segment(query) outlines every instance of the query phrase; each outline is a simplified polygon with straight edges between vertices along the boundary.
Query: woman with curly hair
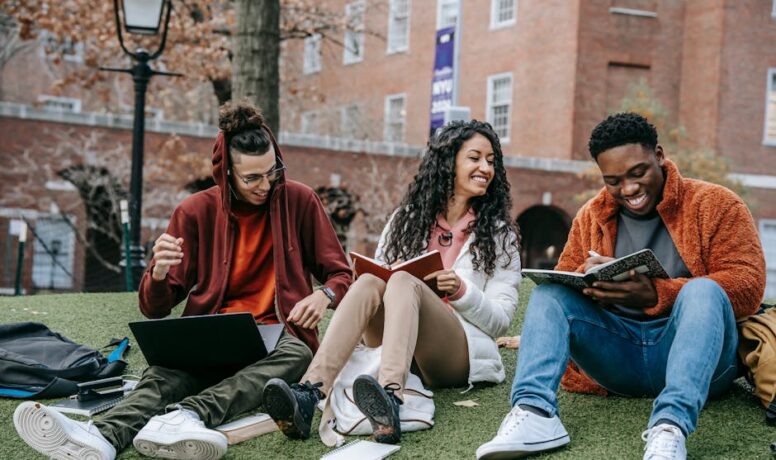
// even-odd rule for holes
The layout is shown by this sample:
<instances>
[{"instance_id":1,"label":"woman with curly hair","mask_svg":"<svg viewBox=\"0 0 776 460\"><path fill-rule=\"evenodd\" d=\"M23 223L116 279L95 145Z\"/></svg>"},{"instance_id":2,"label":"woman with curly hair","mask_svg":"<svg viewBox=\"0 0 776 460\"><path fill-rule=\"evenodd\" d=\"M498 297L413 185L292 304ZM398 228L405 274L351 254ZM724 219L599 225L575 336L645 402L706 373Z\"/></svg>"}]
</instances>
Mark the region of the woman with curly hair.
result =
<instances>
[{"instance_id":1,"label":"woman with curly hair","mask_svg":"<svg viewBox=\"0 0 776 460\"><path fill-rule=\"evenodd\" d=\"M288 437L305 439L310 436L310 424L316 403L330 392L333 383L361 338L369 348L383 345L378 379L365 375L357 377L353 386L355 403L371 422L376 441L395 444L400 441L399 405L403 403L403 390L411 365L425 383L434 387L461 386L481 381L500 382L506 377L494 338L507 331L517 304L517 289L520 281L519 234L510 217L511 197L498 136L489 124L474 120L467 122L457 121L447 124L430 141L418 173L381 236L375 257L389 264L413 258L428 251L439 250L445 269L429 274L423 281L402 271L394 273L387 282L368 274L359 277L342 300L316 356L299 384L289 385L275 378L266 384L264 395L265 408ZM441 299L424 281L433 280L446 297Z\"/></svg>"}]
</instances>

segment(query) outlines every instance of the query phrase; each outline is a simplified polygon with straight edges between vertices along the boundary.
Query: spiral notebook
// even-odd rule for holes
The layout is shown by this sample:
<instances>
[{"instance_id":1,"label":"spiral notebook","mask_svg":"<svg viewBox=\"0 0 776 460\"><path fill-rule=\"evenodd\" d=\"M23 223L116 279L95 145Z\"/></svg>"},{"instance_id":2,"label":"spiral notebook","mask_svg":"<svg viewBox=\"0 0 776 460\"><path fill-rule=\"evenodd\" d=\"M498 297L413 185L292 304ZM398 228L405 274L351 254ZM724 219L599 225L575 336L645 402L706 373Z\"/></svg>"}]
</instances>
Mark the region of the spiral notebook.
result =
<instances>
[{"instance_id":1,"label":"spiral notebook","mask_svg":"<svg viewBox=\"0 0 776 460\"><path fill-rule=\"evenodd\" d=\"M344 445L327 453L321 457L321 460L380 460L384 459L400 449L400 445L385 444L362 440L357 440Z\"/></svg>"},{"instance_id":2,"label":"spiral notebook","mask_svg":"<svg viewBox=\"0 0 776 460\"><path fill-rule=\"evenodd\" d=\"M124 391L122 394L107 396L103 398L99 398L87 400L83 400L79 399L75 396L62 400L48 406L50 408L62 413L66 413L90 417L101 412L106 411L119 403L124 398L127 393L133 389L137 382L133 380L125 380L123 386Z\"/></svg>"}]
</instances>

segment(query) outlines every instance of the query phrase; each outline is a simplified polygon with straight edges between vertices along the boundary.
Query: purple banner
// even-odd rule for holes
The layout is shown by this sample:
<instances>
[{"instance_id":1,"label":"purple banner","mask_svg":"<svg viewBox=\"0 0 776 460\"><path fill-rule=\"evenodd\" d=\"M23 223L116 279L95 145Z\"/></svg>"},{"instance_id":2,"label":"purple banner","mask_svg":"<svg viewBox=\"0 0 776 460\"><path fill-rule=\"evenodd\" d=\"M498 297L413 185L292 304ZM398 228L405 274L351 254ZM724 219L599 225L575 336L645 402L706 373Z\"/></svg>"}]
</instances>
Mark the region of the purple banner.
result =
<instances>
[{"instance_id":1,"label":"purple banner","mask_svg":"<svg viewBox=\"0 0 776 460\"><path fill-rule=\"evenodd\" d=\"M434 134L436 130L444 124L444 111L453 105L455 44L455 26L450 26L437 31L436 40L435 56L432 81L431 111L430 120L430 136Z\"/></svg>"}]
</instances>

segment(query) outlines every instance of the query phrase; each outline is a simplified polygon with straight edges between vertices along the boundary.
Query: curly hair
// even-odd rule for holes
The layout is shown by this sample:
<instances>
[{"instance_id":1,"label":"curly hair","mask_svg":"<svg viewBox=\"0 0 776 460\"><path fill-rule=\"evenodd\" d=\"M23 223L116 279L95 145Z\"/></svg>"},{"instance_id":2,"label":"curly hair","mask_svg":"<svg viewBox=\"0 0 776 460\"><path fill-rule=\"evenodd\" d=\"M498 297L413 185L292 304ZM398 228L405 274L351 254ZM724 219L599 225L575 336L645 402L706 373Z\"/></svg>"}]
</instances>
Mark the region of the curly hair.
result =
<instances>
[{"instance_id":1,"label":"curly hair","mask_svg":"<svg viewBox=\"0 0 776 460\"><path fill-rule=\"evenodd\" d=\"M429 236L440 213L445 213L454 191L456 157L464 142L479 134L489 140L494 152L494 176L485 195L471 198L470 203L477 216L465 231L476 235L469 249L475 270L483 270L489 276L493 274L497 261L497 244L505 254L504 267L508 266L515 257L519 257L519 231L509 214L512 205L509 184L506 175L500 143L497 135L489 123L472 120L450 122L442 128L430 139L418 172L403 198L392 220L384 251L386 261L390 263L415 257L426 249Z\"/></svg>"},{"instance_id":2,"label":"curly hair","mask_svg":"<svg viewBox=\"0 0 776 460\"><path fill-rule=\"evenodd\" d=\"M268 152L272 143L269 132L266 127L264 119L259 109L247 100L242 100L237 102L230 101L219 107L219 127L224 133L230 150L249 155L262 155Z\"/></svg>"},{"instance_id":3,"label":"curly hair","mask_svg":"<svg viewBox=\"0 0 776 460\"><path fill-rule=\"evenodd\" d=\"M639 144L648 149L655 150L658 140L656 128L640 115L632 112L627 112L611 115L595 127L591 134L588 146L591 155L596 161L599 154L609 149L629 144Z\"/></svg>"}]
</instances>

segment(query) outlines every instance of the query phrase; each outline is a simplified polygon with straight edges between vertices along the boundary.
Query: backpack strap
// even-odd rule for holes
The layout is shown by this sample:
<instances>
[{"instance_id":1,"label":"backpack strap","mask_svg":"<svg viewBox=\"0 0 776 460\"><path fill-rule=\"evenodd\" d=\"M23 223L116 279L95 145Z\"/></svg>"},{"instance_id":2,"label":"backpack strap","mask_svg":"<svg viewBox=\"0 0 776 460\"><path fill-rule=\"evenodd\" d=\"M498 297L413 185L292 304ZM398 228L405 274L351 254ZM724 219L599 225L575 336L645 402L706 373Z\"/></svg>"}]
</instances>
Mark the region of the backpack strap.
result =
<instances>
[{"instance_id":1,"label":"backpack strap","mask_svg":"<svg viewBox=\"0 0 776 460\"><path fill-rule=\"evenodd\" d=\"M115 346L117 348L107 356L107 364L95 375L95 379L99 379L121 375L127 366L127 362L123 359L130 348L128 337L124 337L123 339L112 339L103 349Z\"/></svg>"},{"instance_id":2,"label":"backpack strap","mask_svg":"<svg viewBox=\"0 0 776 460\"><path fill-rule=\"evenodd\" d=\"M766 423L771 426L776 425L776 398L771 402L766 409Z\"/></svg>"},{"instance_id":3,"label":"backpack strap","mask_svg":"<svg viewBox=\"0 0 776 460\"><path fill-rule=\"evenodd\" d=\"M21 399L41 399L56 398L77 393L77 382L57 377L55 377L47 386L36 391L6 387L0 387L0 396Z\"/></svg>"}]
</instances>

